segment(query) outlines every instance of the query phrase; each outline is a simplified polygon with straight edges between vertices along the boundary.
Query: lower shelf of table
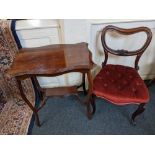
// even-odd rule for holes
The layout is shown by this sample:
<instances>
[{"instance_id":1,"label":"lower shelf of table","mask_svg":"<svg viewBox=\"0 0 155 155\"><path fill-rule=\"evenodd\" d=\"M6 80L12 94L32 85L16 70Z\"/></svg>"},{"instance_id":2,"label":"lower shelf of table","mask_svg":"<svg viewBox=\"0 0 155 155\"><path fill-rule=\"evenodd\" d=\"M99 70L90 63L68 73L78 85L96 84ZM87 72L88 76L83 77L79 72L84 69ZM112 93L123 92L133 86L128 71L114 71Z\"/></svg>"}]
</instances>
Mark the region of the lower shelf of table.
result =
<instances>
[{"instance_id":1,"label":"lower shelf of table","mask_svg":"<svg viewBox=\"0 0 155 155\"><path fill-rule=\"evenodd\" d=\"M55 96L63 96L68 95L77 94L77 87L75 86L72 86L68 87L64 87L50 88L43 89L43 91L46 93L44 94L46 97Z\"/></svg>"}]
</instances>

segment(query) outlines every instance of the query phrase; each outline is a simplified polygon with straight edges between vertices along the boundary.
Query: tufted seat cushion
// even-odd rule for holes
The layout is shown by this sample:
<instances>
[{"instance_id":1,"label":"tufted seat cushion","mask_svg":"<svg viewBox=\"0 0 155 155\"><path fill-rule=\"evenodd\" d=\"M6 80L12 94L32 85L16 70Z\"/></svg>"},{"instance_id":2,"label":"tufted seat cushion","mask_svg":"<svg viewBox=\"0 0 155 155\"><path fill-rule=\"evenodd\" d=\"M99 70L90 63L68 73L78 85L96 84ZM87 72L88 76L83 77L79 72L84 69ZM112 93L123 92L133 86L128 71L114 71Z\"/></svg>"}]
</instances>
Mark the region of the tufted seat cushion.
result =
<instances>
[{"instance_id":1,"label":"tufted seat cushion","mask_svg":"<svg viewBox=\"0 0 155 155\"><path fill-rule=\"evenodd\" d=\"M108 64L110 65L106 65L98 74L95 78L94 80L93 91L95 95L106 99L115 104L120 105L128 104L135 103L133 104L147 103L149 100L149 93L147 88L145 84L141 78L138 73L134 68L120 65L114 65Z\"/></svg>"}]
</instances>

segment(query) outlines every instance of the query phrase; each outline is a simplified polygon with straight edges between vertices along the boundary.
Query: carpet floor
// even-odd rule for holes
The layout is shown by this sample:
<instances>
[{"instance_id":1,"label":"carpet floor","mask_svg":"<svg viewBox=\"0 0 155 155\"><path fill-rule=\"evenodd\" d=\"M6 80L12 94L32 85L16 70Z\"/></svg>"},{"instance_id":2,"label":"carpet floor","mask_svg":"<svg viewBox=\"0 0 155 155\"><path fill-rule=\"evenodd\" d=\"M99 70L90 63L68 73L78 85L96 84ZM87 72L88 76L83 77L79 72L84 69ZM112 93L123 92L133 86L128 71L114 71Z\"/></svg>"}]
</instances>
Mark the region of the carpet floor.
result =
<instances>
[{"instance_id":1,"label":"carpet floor","mask_svg":"<svg viewBox=\"0 0 155 155\"><path fill-rule=\"evenodd\" d=\"M47 103L43 109L39 113L40 119L42 123L42 127L37 127L35 124L29 133L35 135L154 135L155 133L155 85L149 88L150 92L150 102L147 104L145 112L138 117L137 118L137 125L135 126L131 125L129 121L132 112L138 107L135 105L117 106L99 98L96 99L96 105L97 109L95 114L92 120L88 120L85 113L86 108L79 102L75 96L66 97L60 98L56 97L48 99ZM80 97L83 98L83 94L80 94Z\"/></svg>"}]
</instances>

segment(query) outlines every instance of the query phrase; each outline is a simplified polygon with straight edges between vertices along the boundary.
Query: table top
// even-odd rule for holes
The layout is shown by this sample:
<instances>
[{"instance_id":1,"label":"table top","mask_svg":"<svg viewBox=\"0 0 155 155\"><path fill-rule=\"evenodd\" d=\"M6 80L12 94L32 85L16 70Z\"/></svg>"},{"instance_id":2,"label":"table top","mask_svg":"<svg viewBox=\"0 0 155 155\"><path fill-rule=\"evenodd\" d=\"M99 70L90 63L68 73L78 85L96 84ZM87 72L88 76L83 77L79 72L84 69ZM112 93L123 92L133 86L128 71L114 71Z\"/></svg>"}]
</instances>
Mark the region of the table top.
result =
<instances>
[{"instance_id":1,"label":"table top","mask_svg":"<svg viewBox=\"0 0 155 155\"><path fill-rule=\"evenodd\" d=\"M9 70L6 72L12 76L30 75L47 76L53 74L58 74L67 72L71 71L75 71L87 69L91 69L92 65L92 61L91 60L92 56L88 48L88 44L86 43L80 43L76 44L66 44L50 45L41 47L33 48L24 48L20 49L18 54L17 54L15 59Z\"/></svg>"}]
</instances>

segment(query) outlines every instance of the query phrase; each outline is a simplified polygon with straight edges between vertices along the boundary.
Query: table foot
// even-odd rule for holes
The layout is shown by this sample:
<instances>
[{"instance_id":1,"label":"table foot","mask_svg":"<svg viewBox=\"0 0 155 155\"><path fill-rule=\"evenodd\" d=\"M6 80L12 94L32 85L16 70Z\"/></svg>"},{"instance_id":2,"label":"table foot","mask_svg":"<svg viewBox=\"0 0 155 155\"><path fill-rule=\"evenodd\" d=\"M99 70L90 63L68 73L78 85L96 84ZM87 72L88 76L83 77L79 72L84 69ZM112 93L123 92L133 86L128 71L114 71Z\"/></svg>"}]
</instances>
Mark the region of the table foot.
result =
<instances>
[{"instance_id":1,"label":"table foot","mask_svg":"<svg viewBox=\"0 0 155 155\"><path fill-rule=\"evenodd\" d=\"M35 118L35 122L38 127L42 127L41 126L38 114L37 112L34 112Z\"/></svg>"}]
</instances>

